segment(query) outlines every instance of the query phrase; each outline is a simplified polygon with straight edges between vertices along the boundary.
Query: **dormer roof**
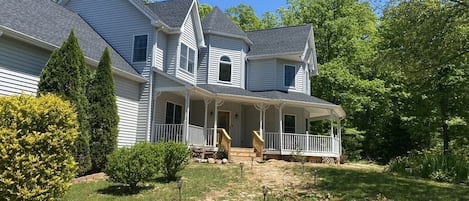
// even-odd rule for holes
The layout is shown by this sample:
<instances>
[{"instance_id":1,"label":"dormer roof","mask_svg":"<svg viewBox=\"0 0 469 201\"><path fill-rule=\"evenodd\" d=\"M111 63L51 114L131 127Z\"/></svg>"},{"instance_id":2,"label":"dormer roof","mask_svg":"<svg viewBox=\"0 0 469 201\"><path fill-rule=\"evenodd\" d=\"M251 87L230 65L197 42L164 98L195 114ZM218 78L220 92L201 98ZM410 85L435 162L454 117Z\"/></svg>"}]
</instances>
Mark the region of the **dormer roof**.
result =
<instances>
[{"instance_id":1,"label":"dormer roof","mask_svg":"<svg viewBox=\"0 0 469 201\"><path fill-rule=\"evenodd\" d=\"M252 43L249 39L246 33L243 31L235 24L217 7L216 7L202 20L202 24L203 32L206 34L212 34L225 36L237 38L245 40L248 44L252 44Z\"/></svg>"},{"instance_id":2,"label":"dormer roof","mask_svg":"<svg viewBox=\"0 0 469 201\"><path fill-rule=\"evenodd\" d=\"M167 1L163 1L146 4L147 7L154 13L167 25L174 28L180 28L183 24L188 13L194 1L190 0L169 0Z\"/></svg>"}]
</instances>

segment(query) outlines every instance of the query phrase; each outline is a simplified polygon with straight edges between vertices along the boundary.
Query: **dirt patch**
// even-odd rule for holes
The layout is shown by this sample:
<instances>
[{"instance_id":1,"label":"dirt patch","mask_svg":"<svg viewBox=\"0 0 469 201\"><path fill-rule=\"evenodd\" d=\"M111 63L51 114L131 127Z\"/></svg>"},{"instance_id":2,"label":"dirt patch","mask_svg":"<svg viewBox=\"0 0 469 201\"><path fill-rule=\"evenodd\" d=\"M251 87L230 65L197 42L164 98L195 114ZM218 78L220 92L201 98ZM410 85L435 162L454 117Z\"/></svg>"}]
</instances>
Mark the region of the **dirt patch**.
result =
<instances>
[{"instance_id":1,"label":"dirt patch","mask_svg":"<svg viewBox=\"0 0 469 201\"><path fill-rule=\"evenodd\" d=\"M108 177L104 174L106 173L97 173L89 175L88 175L76 178L72 181L72 184L76 184L89 182L98 181L106 180Z\"/></svg>"}]
</instances>

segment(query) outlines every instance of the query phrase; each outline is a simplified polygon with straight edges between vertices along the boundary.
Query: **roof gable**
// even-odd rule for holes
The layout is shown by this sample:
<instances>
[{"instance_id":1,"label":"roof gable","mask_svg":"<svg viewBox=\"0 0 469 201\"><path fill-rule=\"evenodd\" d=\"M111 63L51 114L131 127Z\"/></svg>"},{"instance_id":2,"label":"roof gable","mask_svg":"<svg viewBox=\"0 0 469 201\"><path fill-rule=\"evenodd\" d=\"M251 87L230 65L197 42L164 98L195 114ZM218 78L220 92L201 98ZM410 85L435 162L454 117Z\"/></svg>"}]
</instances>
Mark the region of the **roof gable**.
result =
<instances>
[{"instance_id":1,"label":"roof gable","mask_svg":"<svg viewBox=\"0 0 469 201\"><path fill-rule=\"evenodd\" d=\"M192 6L194 0L168 0L166 1L156 2L145 5L151 10L166 24L171 27L176 28L180 28L184 24L186 17Z\"/></svg>"},{"instance_id":2,"label":"roof gable","mask_svg":"<svg viewBox=\"0 0 469 201\"><path fill-rule=\"evenodd\" d=\"M309 24L306 25L290 27L282 27L278 28L247 32L249 39L253 41L254 45L251 45L251 49L247 56L252 57L275 55L302 54L304 52L312 31L312 26Z\"/></svg>"},{"instance_id":3,"label":"roof gable","mask_svg":"<svg viewBox=\"0 0 469 201\"><path fill-rule=\"evenodd\" d=\"M106 47L110 47L113 66L118 69L132 75L140 77L139 73L128 63L97 33L78 15L59 5L49 0L38 0L32 1L18 0L16 1L4 1L0 10L0 28L5 27L12 30L17 34L22 34L41 42L49 44L56 47L60 47L67 38L71 30L74 29L76 35L79 40L80 46L85 56L90 59L96 62L100 60L102 53Z\"/></svg>"},{"instance_id":4,"label":"roof gable","mask_svg":"<svg viewBox=\"0 0 469 201\"><path fill-rule=\"evenodd\" d=\"M212 33L222 35L240 38L243 39L248 39L247 34L243 31L235 24L217 7L215 7L202 21L202 26L204 33L208 34Z\"/></svg>"}]
</instances>

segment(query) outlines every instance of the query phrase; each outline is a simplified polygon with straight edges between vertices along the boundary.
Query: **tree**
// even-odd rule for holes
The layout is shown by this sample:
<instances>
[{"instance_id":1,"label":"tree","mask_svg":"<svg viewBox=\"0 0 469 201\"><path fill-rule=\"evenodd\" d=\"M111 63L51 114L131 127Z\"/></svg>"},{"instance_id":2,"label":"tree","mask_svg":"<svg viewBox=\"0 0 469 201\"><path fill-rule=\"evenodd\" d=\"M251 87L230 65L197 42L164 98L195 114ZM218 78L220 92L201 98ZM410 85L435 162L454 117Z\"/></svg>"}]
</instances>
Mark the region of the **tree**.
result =
<instances>
[{"instance_id":1,"label":"tree","mask_svg":"<svg viewBox=\"0 0 469 201\"><path fill-rule=\"evenodd\" d=\"M261 22L263 25L264 29L269 29L277 27L280 25L279 21L278 16L274 14L271 12L266 12L262 15Z\"/></svg>"},{"instance_id":2,"label":"tree","mask_svg":"<svg viewBox=\"0 0 469 201\"><path fill-rule=\"evenodd\" d=\"M469 82L468 76L469 72L469 8L465 5L465 1L448 1L426 0L424 1L396 1L389 5L384 13L382 26L383 44L383 51L388 63L392 63L393 70L400 72L408 83L412 95L411 99L414 104L409 113L417 129L421 129L431 133L439 133L443 142L443 152L448 155L451 136L455 137L466 132L466 140L468 128Z\"/></svg>"},{"instance_id":3,"label":"tree","mask_svg":"<svg viewBox=\"0 0 469 201\"><path fill-rule=\"evenodd\" d=\"M238 25L243 31L251 31L263 29L264 27L263 25L256 15L253 8L250 6L243 4L241 4L236 7L227 8L226 13L234 23Z\"/></svg>"},{"instance_id":4,"label":"tree","mask_svg":"<svg viewBox=\"0 0 469 201\"><path fill-rule=\"evenodd\" d=\"M103 53L95 73L91 80L90 87L88 94L88 99L90 103L90 117L93 121L90 122L90 146L93 171L100 171L104 170L107 160L107 156L113 152L117 148L118 127L119 119L116 101L115 83L112 75L111 58L110 53L108 48L106 48Z\"/></svg>"},{"instance_id":5,"label":"tree","mask_svg":"<svg viewBox=\"0 0 469 201\"><path fill-rule=\"evenodd\" d=\"M204 19L208 14L212 12L213 8L212 6L206 4L203 4L199 5L199 14L201 19Z\"/></svg>"},{"instance_id":6,"label":"tree","mask_svg":"<svg viewBox=\"0 0 469 201\"><path fill-rule=\"evenodd\" d=\"M55 94L66 100L70 101L73 105L78 116L79 128L80 133L75 142L72 153L77 163L79 164L78 173L82 174L89 170L91 165L89 142L89 123L88 118L89 104L86 95L86 90L89 73L89 70L85 63L85 59L82 51L79 46L78 39L75 37L73 29L67 40L63 43L61 47L53 52L41 73L38 88L38 95L40 96L44 94L51 93Z\"/></svg>"}]
</instances>

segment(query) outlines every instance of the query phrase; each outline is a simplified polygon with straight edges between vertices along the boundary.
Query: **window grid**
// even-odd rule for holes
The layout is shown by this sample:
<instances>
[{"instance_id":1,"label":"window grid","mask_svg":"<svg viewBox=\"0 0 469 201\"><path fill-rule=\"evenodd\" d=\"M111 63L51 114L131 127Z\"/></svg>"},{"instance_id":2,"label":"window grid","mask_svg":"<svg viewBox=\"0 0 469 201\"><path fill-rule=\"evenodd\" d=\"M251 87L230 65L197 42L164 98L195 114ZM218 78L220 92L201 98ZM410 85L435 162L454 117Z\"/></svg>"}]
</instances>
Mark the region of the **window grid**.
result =
<instances>
[{"instance_id":1,"label":"window grid","mask_svg":"<svg viewBox=\"0 0 469 201\"><path fill-rule=\"evenodd\" d=\"M148 35L136 35L138 36L134 36L133 58L133 62L142 62L146 61L147 47Z\"/></svg>"}]
</instances>

